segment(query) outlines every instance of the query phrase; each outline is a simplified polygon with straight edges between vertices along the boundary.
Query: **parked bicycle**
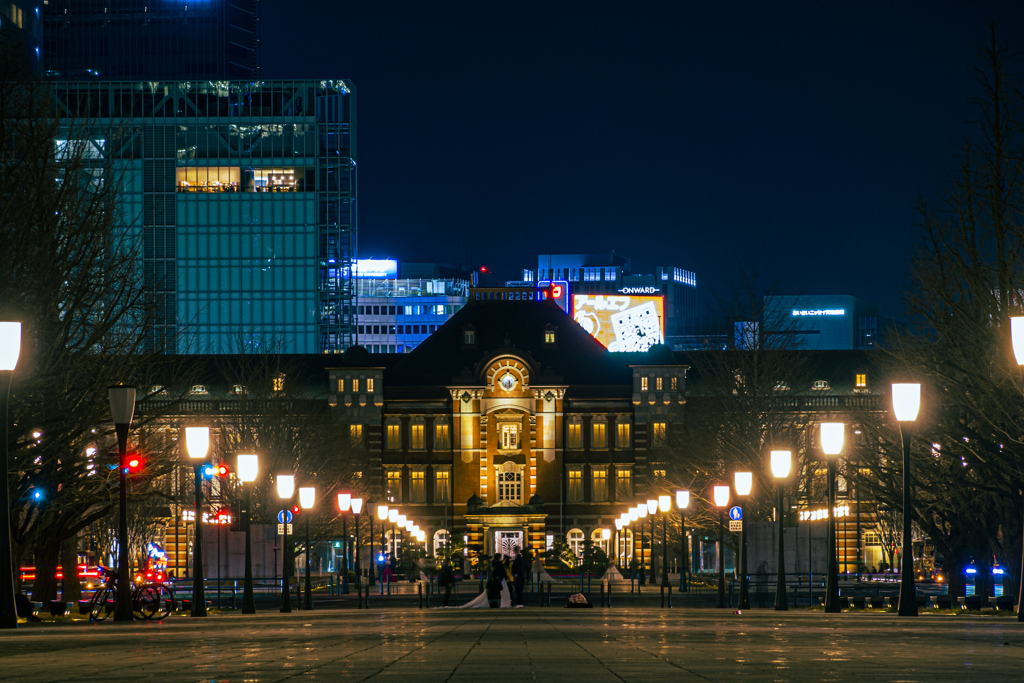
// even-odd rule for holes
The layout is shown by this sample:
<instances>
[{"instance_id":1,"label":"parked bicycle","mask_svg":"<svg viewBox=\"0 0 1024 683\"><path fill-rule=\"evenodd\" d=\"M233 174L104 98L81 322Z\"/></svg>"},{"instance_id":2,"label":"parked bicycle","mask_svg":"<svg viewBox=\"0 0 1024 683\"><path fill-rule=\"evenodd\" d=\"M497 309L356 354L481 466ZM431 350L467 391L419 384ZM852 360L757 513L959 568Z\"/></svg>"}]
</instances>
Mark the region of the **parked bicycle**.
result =
<instances>
[{"instance_id":1,"label":"parked bicycle","mask_svg":"<svg viewBox=\"0 0 1024 683\"><path fill-rule=\"evenodd\" d=\"M136 581L131 592L132 607L135 614L145 620L164 619L178 608L171 588L162 582L162 575L156 575L148 572L136 576ZM113 610L116 598L119 575L109 568L98 567L105 579L103 584L96 591L90 603L90 621L104 621Z\"/></svg>"}]
</instances>

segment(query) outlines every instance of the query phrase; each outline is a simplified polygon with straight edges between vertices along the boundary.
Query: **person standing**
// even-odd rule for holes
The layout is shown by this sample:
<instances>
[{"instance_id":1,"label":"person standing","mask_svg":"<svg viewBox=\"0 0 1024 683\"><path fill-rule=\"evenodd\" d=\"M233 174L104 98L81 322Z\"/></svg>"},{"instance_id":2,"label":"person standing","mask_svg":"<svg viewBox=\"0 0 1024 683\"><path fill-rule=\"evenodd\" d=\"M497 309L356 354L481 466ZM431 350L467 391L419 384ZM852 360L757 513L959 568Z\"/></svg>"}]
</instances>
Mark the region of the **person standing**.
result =
<instances>
[{"instance_id":1,"label":"person standing","mask_svg":"<svg viewBox=\"0 0 1024 683\"><path fill-rule=\"evenodd\" d=\"M523 606L524 602L524 593L525 573L526 569L523 555L519 547L517 546L513 548L513 558L511 568L513 578L514 592L514 606Z\"/></svg>"},{"instance_id":2,"label":"person standing","mask_svg":"<svg viewBox=\"0 0 1024 683\"><path fill-rule=\"evenodd\" d=\"M438 580L439 585L444 589L443 606L449 606L450 598L455 579L453 571L450 562L446 561L443 566L439 575Z\"/></svg>"},{"instance_id":3,"label":"person standing","mask_svg":"<svg viewBox=\"0 0 1024 683\"><path fill-rule=\"evenodd\" d=\"M502 590L506 575L504 567L500 555L496 554L492 559L492 567L489 578L486 584L486 593L488 604L490 608L501 608Z\"/></svg>"}]
</instances>

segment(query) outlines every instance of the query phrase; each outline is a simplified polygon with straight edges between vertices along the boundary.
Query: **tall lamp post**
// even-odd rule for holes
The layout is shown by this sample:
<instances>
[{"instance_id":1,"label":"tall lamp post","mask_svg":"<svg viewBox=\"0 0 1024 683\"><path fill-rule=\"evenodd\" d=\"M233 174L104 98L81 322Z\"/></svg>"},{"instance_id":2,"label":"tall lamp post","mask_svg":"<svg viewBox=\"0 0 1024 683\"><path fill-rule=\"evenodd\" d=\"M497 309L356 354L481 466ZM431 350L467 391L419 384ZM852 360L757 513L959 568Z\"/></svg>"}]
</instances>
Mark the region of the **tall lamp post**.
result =
<instances>
[{"instance_id":1,"label":"tall lamp post","mask_svg":"<svg viewBox=\"0 0 1024 683\"><path fill-rule=\"evenodd\" d=\"M658 499L648 499L646 503L648 514L650 518L650 583L655 584L656 571L654 551L655 539L655 520L658 510Z\"/></svg>"},{"instance_id":2,"label":"tall lamp post","mask_svg":"<svg viewBox=\"0 0 1024 683\"><path fill-rule=\"evenodd\" d=\"M192 617L207 617L202 550L202 479L201 468L209 450L210 434L209 427L187 427L185 431L186 441L186 448L189 458L194 461L195 503L193 553L193 586L191 608L190 613Z\"/></svg>"},{"instance_id":3,"label":"tall lamp post","mask_svg":"<svg viewBox=\"0 0 1024 683\"><path fill-rule=\"evenodd\" d=\"M658 499L658 506L661 513L663 522L662 527L663 532L662 537L662 579L661 584L665 587L669 586L668 568L667 555L668 557L667 535L668 513L671 508L671 497L668 495L661 495Z\"/></svg>"},{"instance_id":4,"label":"tall lamp post","mask_svg":"<svg viewBox=\"0 0 1024 683\"><path fill-rule=\"evenodd\" d=\"M311 579L310 572L312 564L311 559L310 530L310 524L309 520L310 514L305 514L305 610L312 610L311 587ZM315 487L299 487L299 498L301 507L305 510L309 511L314 507L316 498L316 491Z\"/></svg>"},{"instance_id":5,"label":"tall lamp post","mask_svg":"<svg viewBox=\"0 0 1024 683\"><path fill-rule=\"evenodd\" d=\"M725 551L724 539L725 523L724 519L726 507L729 503L730 492L728 486L719 486L713 487L713 496L714 502L719 510L718 559L719 570L718 591L718 598L717 607L721 608L725 608L724 549Z\"/></svg>"},{"instance_id":6,"label":"tall lamp post","mask_svg":"<svg viewBox=\"0 0 1024 683\"><path fill-rule=\"evenodd\" d=\"M912 434L910 426L917 418L920 406L921 385L917 383L893 383L892 388L892 398L895 417L899 423L903 448L903 543L901 555L901 579L898 612L899 616L918 616L913 560L912 532L911 534L913 512L911 501L910 455Z\"/></svg>"},{"instance_id":7,"label":"tall lamp post","mask_svg":"<svg viewBox=\"0 0 1024 683\"><path fill-rule=\"evenodd\" d=\"M359 530L359 519L363 506L363 498L351 498L351 506L352 512L355 517L356 536L354 558L356 568L357 584L357 589L361 584L361 572L359 552L360 537ZM372 551L372 535L371 537L371 553Z\"/></svg>"},{"instance_id":8,"label":"tall lamp post","mask_svg":"<svg viewBox=\"0 0 1024 683\"><path fill-rule=\"evenodd\" d=\"M127 507L127 446L129 430L134 412L136 393L135 387L125 386L108 387L108 397L118 445L119 461L119 498L118 521L118 581L114 621L133 621L134 617L132 608L131 591L132 587L129 561Z\"/></svg>"},{"instance_id":9,"label":"tall lamp post","mask_svg":"<svg viewBox=\"0 0 1024 683\"><path fill-rule=\"evenodd\" d=\"M288 536L288 522L284 526L282 557L282 601L280 612L285 613L291 613L290 584L290 573L289 566L294 564L291 558L292 543ZM295 492L295 476L288 474L281 474L276 477L276 486L279 499L287 503L286 509L290 508L290 504Z\"/></svg>"},{"instance_id":10,"label":"tall lamp post","mask_svg":"<svg viewBox=\"0 0 1024 683\"><path fill-rule=\"evenodd\" d=\"M252 485L258 475L258 454L238 454L236 460L236 472L245 492L245 508L242 518L245 535L244 585L242 614L256 614L254 598L251 552L251 515Z\"/></svg>"},{"instance_id":11,"label":"tall lamp post","mask_svg":"<svg viewBox=\"0 0 1024 683\"><path fill-rule=\"evenodd\" d=\"M777 498L776 516L778 535L777 582L775 603L774 610L779 611L788 611L788 599L786 593L784 531L783 519L784 515L784 480L789 476L792 464L792 455L790 450L776 450L771 452L770 464L772 473L776 480Z\"/></svg>"},{"instance_id":12,"label":"tall lamp post","mask_svg":"<svg viewBox=\"0 0 1024 683\"><path fill-rule=\"evenodd\" d=\"M820 428L821 445L827 461L828 491L827 513L828 517L828 568L826 597L824 611L828 613L841 613L839 597L835 506L836 502L836 461L843 448L845 424L840 422L821 423Z\"/></svg>"},{"instance_id":13,"label":"tall lamp post","mask_svg":"<svg viewBox=\"0 0 1024 683\"><path fill-rule=\"evenodd\" d=\"M639 585L646 585L645 553L644 552L644 521L648 515L648 507L644 502L636 506L638 518L639 544L640 550L638 568L639 575L638 582ZM652 554L653 552L653 541L652 543Z\"/></svg>"},{"instance_id":14,"label":"tall lamp post","mask_svg":"<svg viewBox=\"0 0 1024 683\"><path fill-rule=\"evenodd\" d=\"M620 560L621 560L620 554L621 542L621 532L623 524L621 517L615 519L614 523L616 529L614 541L613 540L614 546L614 564L617 566L621 566Z\"/></svg>"},{"instance_id":15,"label":"tall lamp post","mask_svg":"<svg viewBox=\"0 0 1024 683\"><path fill-rule=\"evenodd\" d=\"M746 534L747 512L744 506L741 522L739 547L740 553L740 567L741 583L739 605L739 609L750 609L749 592L749 581L747 565L747 538ZM744 499L749 495L752 489L752 472L735 472L734 477L734 487L737 497Z\"/></svg>"},{"instance_id":16,"label":"tall lamp post","mask_svg":"<svg viewBox=\"0 0 1024 683\"><path fill-rule=\"evenodd\" d=\"M1016 362L1020 366L1024 366L1024 317L1016 317L1011 317L1011 339ZM1018 593L1017 616L1019 622L1024 622L1024 556L1022 556L1021 579L1021 583Z\"/></svg>"},{"instance_id":17,"label":"tall lamp post","mask_svg":"<svg viewBox=\"0 0 1024 683\"><path fill-rule=\"evenodd\" d=\"M350 558L349 553L349 541L347 531L347 514L351 506L352 496L348 493L339 493L337 496L343 524L343 557L341 583L340 590L341 594L349 594L348 575L348 567Z\"/></svg>"},{"instance_id":18,"label":"tall lamp post","mask_svg":"<svg viewBox=\"0 0 1024 683\"><path fill-rule=\"evenodd\" d=\"M8 401L12 376L17 364L20 353L21 335L21 322L0 322L0 447L2 454L2 472L5 476L0 487L0 628L17 629L17 615L13 567L14 563L11 544L10 501L6 475L10 470L8 459Z\"/></svg>"},{"instance_id":19,"label":"tall lamp post","mask_svg":"<svg viewBox=\"0 0 1024 683\"><path fill-rule=\"evenodd\" d=\"M687 540L685 525L685 510L688 508L690 496L689 491L685 490L676 490L676 505L680 515L681 537L681 557L680 580L680 592L688 592L688 586L687 575L689 568L689 550Z\"/></svg>"}]
</instances>

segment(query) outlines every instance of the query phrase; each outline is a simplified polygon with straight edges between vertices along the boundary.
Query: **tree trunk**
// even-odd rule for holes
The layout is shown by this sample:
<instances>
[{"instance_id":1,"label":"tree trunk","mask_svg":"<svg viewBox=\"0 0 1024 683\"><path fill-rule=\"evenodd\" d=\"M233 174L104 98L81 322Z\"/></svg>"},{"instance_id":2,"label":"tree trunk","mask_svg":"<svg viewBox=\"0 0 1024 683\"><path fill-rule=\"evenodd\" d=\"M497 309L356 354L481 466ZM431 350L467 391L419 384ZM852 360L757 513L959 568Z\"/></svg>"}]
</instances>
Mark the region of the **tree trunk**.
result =
<instances>
[{"instance_id":1,"label":"tree trunk","mask_svg":"<svg viewBox=\"0 0 1024 683\"><path fill-rule=\"evenodd\" d=\"M32 601L46 603L57 598L58 583L56 577L56 572L60 557L61 543L48 539L41 539L41 543L35 547L35 575Z\"/></svg>"},{"instance_id":2,"label":"tree trunk","mask_svg":"<svg viewBox=\"0 0 1024 683\"><path fill-rule=\"evenodd\" d=\"M948 583L948 593L951 598L964 597L966 584L964 574L964 563L962 558L951 554L947 554L943 570Z\"/></svg>"},{"instance_id":3,"label":"tree trunk","mask_svg":"<svg viewBox=\"0 0 1024 683\"><path fill-rule=\"evenodd\" d=\"M76 602L81 599L82 591L77 569L78 559L78 539L76 535L64 541L62 548L62 558L61 563L63 570L62 591L61 589L62 600L66 602Z\"/></svg>"}]
</instances>

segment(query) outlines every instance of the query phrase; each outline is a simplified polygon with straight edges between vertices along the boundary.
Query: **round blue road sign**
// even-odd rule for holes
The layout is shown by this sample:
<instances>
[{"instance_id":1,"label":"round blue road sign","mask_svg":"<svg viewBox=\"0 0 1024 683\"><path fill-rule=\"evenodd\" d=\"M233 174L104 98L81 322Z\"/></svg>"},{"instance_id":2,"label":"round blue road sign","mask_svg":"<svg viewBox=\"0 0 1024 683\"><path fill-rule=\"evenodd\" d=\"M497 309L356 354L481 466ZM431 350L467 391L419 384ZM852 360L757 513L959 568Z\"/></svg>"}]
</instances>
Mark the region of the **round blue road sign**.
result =
<instances>
[{"instance_id":1,"label":"round blue road sign","mask_svg":"<svg viewBox=\"0 0 1024 683\"><path fill-rule=\"evenodd\" d=\"M277 518L279 524L291 524L293 517L291 510L280 510Z\"/></svg>"},{"instance_id":2,"label":"round blue road sign","mask_svg":"<svg viewBox=\"0 0 1024 683\"><path fill-rule=\"evenodd\" d=\"M731 520L738 521L742 520L743 516L742 508L738 506L733 506L729 511L729 516Z\"/></svg>"}]
</instances>

